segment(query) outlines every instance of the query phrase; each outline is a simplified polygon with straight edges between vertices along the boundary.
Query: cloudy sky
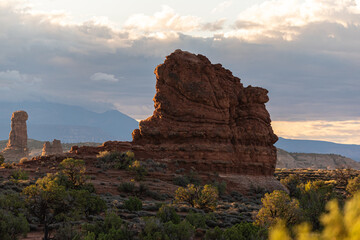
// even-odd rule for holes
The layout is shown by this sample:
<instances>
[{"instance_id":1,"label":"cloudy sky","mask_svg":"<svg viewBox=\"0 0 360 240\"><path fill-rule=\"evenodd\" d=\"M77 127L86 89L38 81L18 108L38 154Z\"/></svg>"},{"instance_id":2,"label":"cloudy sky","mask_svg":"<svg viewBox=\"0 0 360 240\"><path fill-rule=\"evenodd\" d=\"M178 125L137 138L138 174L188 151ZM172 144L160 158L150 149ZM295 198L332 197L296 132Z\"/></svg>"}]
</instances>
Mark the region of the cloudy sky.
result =
<instances>
[{"instance_id":1,"label":"cloudy sky","mask_svg":"<svg viewBox=\"0 0 360 240\"><path fill-rule=\"evenodd\" d=\"M266 105L272 117L274 130L280 136L289 138L326 140L342 143L360 144L360 0L279 0L267 1L261 0L237 1L209 0L205 1L173 0L131 1L109 0L0 0L0 101L33 101L44 100L82 106L98 112L116 109L137 119L143 119L152 114L153 108L152 98L155 92L155 77L152 72L156 66L164 61L164 57L178 48L205 55L214 63L221 63L239 77L245 85L261 86L269 90L270 102Z\"/></svg>"}]
</instances>

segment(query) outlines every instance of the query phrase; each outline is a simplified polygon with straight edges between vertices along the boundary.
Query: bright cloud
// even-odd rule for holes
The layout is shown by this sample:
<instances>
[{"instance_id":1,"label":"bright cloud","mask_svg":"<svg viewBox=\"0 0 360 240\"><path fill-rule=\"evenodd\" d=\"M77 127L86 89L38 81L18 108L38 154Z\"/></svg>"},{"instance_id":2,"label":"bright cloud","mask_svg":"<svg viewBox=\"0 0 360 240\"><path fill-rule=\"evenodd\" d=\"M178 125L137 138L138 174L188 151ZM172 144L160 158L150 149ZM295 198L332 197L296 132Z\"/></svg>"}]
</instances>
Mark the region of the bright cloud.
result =
<instances>
[{"instance_id":1,"label":"bright cloud","mask_svg":"<svg viewBox=\"0 0 360 240\"><path fill-rule=\"evenodd\" d=\"M349 120L347 121L297 121L293 122L285 121L276 121L272 122L272 125L276 134L282 137L292 139L317 140L329 141L334 142L346 144L353 144L355 143L360 144L360 135L355 133L360 133L360 120Z\"/></svg>"},{"instance_id":2,"label":"bright cloud","mask_svg":"<svg viewBox=\"0 0 360 240\"><path fill-rule=\"evenodd\" d=\"M233 1L225 1L223 2L222 2L215 7L211 12L214 13L218 12L222 12L226 9L230 7L233 3Z\"/></svg>"},{"instance_id":3,"label":"bright cloud","mask_svg":"<svg viewBox=\"0 0 360 240\"><path fill-rule=\"evenodd\" d=\"M353 0L334 1L332 0L308 0L304 1L298 0L274 0L267 1L259 5L256 5L240 13L237 21L234 26L239 29L225 33L225 37L236 37L248 40L254 41L265 38L278 38L290 41L295 39L302 31L303 27L309 24L323 22L340 24L345 27L354 25L359 27L360 21L360 6Z\"/></svg>"},{"instance_id":4,"label":"bright cloud","mask_svg":"<svg viewBox=\"0 0 360 240\"><path fill-rule=\"evenodd\" d=\"M131 30L140 30L146 32L168 31L187 32L192 31L199 28L201 20L201 18L194 16L181 16L178 14L171 8L167 6L163 6L161 11L156 13L152 16L148 16L144 14L136 14L130 17L125 23L124 28Z\"/></svg>"},{"instance_id":5,"label":"bright cloud","mask_svg":"<svg viewBox=\"0 0 360 240\"><path fill-rule=\"evenodd\" d=\"M98 73L94 73L94 74L90 76L90 79L93 81L102 81L113 82L117 82L120 80L118 79L114 76L115 75L99 72Z\"/></svg>"}]
</instances>

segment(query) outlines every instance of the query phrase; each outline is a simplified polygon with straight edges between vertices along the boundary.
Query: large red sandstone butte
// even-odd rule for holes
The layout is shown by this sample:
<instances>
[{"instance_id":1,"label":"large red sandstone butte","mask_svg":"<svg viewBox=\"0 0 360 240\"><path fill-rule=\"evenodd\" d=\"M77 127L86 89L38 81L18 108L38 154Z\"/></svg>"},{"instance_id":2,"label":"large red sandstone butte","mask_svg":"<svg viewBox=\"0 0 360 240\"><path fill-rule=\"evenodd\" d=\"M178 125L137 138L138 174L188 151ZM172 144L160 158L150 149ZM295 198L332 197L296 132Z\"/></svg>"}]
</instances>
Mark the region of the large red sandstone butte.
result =
<instances>
[{"instance_id":1,"label":"large red sandstone butte","mask_svg":"<svg viewBox=\"0 0 360 240\"><path fill-rule=\"evenodd\" d=\"M233 76L231 72L218 64L212 64L205 56L192 54L181 50L177 50L166 58L165 62L157 67L155 71L157 81L154 102L155 110L152 116L140 122L139 129L133 131L133 143L144 146L145 150L153 153L156 158L164 159L168 158L181 164L188 165L202 171L216 171L222 173L233 173L255 175L273 175L276 162L276 148L272 145L278 140L270 125L270 116L265 107L265 103L269 100L266 89L255 87L244 87L239 78Z\"/></svg>"},{"instance_id":2,"label":"large red sandstone butte","mask_svg":"<svg viewBox=\"0 0 360 240\"><path fill-rule=\"evenodd\" d=\"M231 72L218 64L212 64L205 56L192 54L185 51L177 50L167 57L164 63L156 67L155 72L157 81L154 102L155 111L151 117L140 122L139 129L133 130L133 142L107 142L98 148L84 147L80 148L74 147L71 152L80 155L93 155L97 152L105 150L116 150L120 151L133 150L138 159L151 159L167 163L170 168L177 168L194 169L200 172L218 173L223 178L239 186L239 189L248 189L253 186L263 187L269 190L276 189L283 189L279 182L274 179L273 175L276 163L276 149L273 145L277 140L277 136L273 132L269 113L265 107L265 103L269 100L266 89L250 86L244 87L239 78L233 76Z\"/></svg>"}]
</instances>

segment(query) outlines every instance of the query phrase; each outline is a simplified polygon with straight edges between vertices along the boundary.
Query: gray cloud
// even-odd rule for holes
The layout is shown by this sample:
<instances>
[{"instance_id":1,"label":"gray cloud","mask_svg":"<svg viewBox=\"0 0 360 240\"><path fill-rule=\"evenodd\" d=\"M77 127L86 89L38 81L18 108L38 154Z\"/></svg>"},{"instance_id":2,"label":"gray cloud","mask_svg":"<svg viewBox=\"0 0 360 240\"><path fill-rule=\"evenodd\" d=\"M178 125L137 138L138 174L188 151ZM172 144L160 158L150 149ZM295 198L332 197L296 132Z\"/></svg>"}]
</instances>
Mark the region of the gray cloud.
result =
<instances>
[{"instance_id":1,"label":"gray cloud","mask_svg":"<svg viewBox=\"0 0 360 240\"><path fill-rule=\"evenodd\" d=\"M90 79L93 81L98 81L113 82L117 82L120 80L118 79L114 76L115 75L99 72L97 72L90 76Z\"/></svg>"},{"instance_id":2,"label":"gray cloud","mask_svg":"<svg viewBox=\"0 0 360 240\"><path fill-rule=\"evenodd\" d=\"M165 56L179 48L208 56L213 63L221 63L239 77L245 85L260 86L269 89L270 100L268 104L273 120L350 119L359 118L360 86L358 76L360 76L360 46L358 42L360 35L359 24L343 25L337 22L319 21L296 28L298 35L293 41L287 41L280 38L259 37L255 43L236 37L195 37L178 33L175 37L161 38L142 36L131 38L132 34L131 29L115 30L110 27L90 22L79 25L60 25L40 15L32 15L25 12L17 11L10 7L0 6L0 73L1 98L11 100L42 99L80 105L99 111L116 108L139 119L152 114L153 98L155 91L155 77L152 72L156 66L164 61ZM107 84L89 79L95 73L104 73L101 79L114 81L121 76L121 84ZM12 75L17 80L27 81L31 84L26 87L21 85L12 88L8 79L1 76Z\"/></svg>"}]
</instances>

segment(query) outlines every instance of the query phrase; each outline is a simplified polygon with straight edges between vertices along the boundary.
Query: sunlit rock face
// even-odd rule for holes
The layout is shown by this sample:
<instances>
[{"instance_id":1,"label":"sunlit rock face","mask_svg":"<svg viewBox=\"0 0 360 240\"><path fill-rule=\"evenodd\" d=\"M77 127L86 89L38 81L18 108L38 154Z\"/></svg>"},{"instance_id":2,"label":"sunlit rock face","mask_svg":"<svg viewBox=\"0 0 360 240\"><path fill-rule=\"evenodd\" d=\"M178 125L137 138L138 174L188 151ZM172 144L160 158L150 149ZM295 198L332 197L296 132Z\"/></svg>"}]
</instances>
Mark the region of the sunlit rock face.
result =
<instances>
[{"instance_id":1,"label":"sunlit rock face","mask_svg":"<svg viewBox=\"0 0 360 240\"><path fill-rule=\"evenodd\" d=\"M157 81L154 102L155 110L152 116L140 122L139 128L133 131L133 144L140 145L155 159L166 159L170 162L175 162L180 167L188 168L192 167L200 171L215 171L221 173L234 173L252 175L272 176L276 162L276 148L272 145L278 140L272 129L270 116L264 105L269 100L266 89L250 86L244 87L239 78L233 76L231 72L218 64L212 64L205 56L192 54L181 50L177 50L167 57L164 63L158 66L155 71Z\"/></svg>"},{"instance_id":2,"label":"sunlit rock face","mask_svg":"<svg viewBox=\"0 0 360 240\"><path fill-rule=\"evenodd\" d=\"M27 131L27 127L26 122L28 119L28 114L24 111L17 111L12 114L11 123L11 130L9 135L9 139L6 147L1 153L7 161L11 162L15 162L19 161L22 157L28 157L29 154L27 146L27 138L28 140Z\"/></svg>"},{"instance_id":3,"label":"sunlit rock face","mask_svg":"<svg viewBox=\"0 0 360 240\"><path fill-rule=\"evenodd\" d=\"M61 154L63 153L63 149L61 143L61 141L59 140L54 139L52 143L51 143L47 141L44 143L42 151L42 156L53 155Z\"/></svg>"}]
</instances>

